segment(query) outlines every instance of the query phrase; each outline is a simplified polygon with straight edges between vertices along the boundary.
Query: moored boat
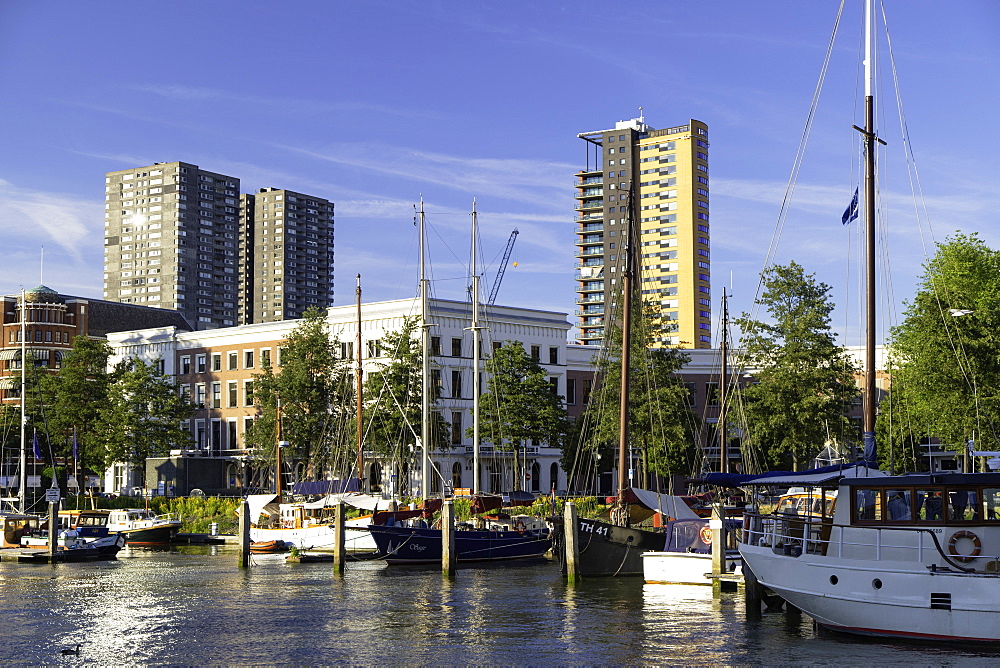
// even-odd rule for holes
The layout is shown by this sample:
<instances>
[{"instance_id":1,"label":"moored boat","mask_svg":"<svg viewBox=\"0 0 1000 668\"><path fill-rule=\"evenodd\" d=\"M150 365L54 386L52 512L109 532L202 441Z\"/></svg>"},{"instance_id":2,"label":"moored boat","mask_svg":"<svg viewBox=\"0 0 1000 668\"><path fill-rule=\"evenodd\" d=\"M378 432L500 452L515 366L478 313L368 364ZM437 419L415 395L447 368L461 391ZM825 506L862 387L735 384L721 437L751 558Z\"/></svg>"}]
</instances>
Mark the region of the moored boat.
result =
<instances>
[{"instance_id":1,"label":"moored boat","mask_svg":"<svg viewBox=\"0 0 1000 668\"><path fill-rule=\"evenodd\" d=\"M498 531L470 529L455 532L455 547L458 563L536 559L542 558L552 545L547 532L536 531L502 530ZM442 563L442 531L438 529L402 526L403 525L379 526L371 525L369 530L379 549L379 557L391 564L409 564Z\"/></svg>"},{"instance_id":2,"label":"moored boat","mask_svg":"<svg viewBox=\"0 0 1000 668\"><path fill-rule=\"evenodd\" d=\"M123 534L130 545L159 545L170 544L175 538L183 523L167 515L156 515L148 510L140 509L110 510L107 527L109 532L117 532Z\"/></svg>"},{"instance_id":3,"label":"moored boat","mask_svg":"<svg viewBox=\"0 0 1000 668\"><path fill-rule=\"evenodd\" d=\"M710 585L713 581L708 577L712 571L712 551L713 533L707 520L676 520L667 523L665 544L660 551L645 552L641 554L644 582L652 584L679 584ZM738 550L726 548L726 573L740 573L740 558ZM727 520L727 535L732 535L740 525L739 521Z\"/></svg>"},{"instance_id":4,"label":"moored boat","mask_svg":"<svg viewBox=\"0 0 1000 668\"><path fill-rule=\"evenodd\" d=\"M749 513L740 552L758 581L830 629L860 634L938 640L1000 642L1000 546L1000 473L966 474L943 474L841 478L833 483L840 487L832 516Z\"/></svg>"}]
</instances>

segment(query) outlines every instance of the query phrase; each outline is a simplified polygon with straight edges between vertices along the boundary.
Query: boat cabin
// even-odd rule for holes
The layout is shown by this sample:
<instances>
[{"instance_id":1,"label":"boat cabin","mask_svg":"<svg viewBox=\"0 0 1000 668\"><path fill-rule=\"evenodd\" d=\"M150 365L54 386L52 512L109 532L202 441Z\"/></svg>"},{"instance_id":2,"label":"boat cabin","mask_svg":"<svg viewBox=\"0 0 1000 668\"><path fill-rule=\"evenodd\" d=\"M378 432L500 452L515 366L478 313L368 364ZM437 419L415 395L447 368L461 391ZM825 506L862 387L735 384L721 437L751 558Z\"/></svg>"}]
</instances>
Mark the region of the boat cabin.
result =
<instances>
[{"instance_id":1,"label":"boat cabin","mask_svg":"<svg viewBox=\"0 0 1000 668\"><path fill-rule=\"evenodd\" d=\"M78 536L86 538L97 538L107 536L109 532L108 525L111 510L62 510L58 513L60 529L75 530Z\"/></svg>"},{"instance_id":2,"label":"boat cabin","mask_svg":"<svg viewBox=\"0 0 1000 668\"><path fill-rule=\"evenodd\" d=\"M42 518L32 515L12 513L0 514L0 520L3 526L3 535L1 547L6 548L21 547L21 540L24 536L38 534L41 530Z\"/></svg>"}]
</instances>

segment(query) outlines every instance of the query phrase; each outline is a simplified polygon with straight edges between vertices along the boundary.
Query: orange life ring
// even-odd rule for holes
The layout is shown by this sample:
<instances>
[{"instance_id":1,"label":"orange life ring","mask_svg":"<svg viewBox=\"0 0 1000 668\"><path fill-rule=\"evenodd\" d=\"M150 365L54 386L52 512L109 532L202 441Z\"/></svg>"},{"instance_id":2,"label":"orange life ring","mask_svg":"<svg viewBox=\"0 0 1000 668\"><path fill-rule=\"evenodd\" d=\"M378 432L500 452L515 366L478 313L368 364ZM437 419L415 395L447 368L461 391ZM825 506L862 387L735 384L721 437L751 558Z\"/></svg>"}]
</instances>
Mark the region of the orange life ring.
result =
<instances>
[{"instance_id":1,"label":"orange life ring","mask_svg":"<svg viewBox=\"0 0 1000 668\"><path fill-rule=\"evenodd\" d=\"M710 527L705 526L700 529L699 535L702 542L707 545L711 545L712 541L712 531Z\"/></svg>"},{"instance_id":2,"label":"orange life ring","mask_svg":"<svg viewBox=\"0 0 1000 668\"><path fill-rule=\"evenodd\" d=\"M975 533L965 530L961 530L954 533L950 538L948 544L949 554L957 560L961 562L969 562L980 555L982 547L982 543L979 537ZM967 555L958 553L956 549L957 542L964 537L972 540L974 548L972 552Z\"/></svg>"},{"instance_id":3,"label":"orange life ring","mask_svg":"<svg viewBox=\"0 0 1000 668\"><path fill-rule=\"evenodd\" d=\"M516 522L514 527L516 531L517 531L523 535L526 531L526 527L524 523L524 522L520 520Z\"/></svg>"}]
</instances>

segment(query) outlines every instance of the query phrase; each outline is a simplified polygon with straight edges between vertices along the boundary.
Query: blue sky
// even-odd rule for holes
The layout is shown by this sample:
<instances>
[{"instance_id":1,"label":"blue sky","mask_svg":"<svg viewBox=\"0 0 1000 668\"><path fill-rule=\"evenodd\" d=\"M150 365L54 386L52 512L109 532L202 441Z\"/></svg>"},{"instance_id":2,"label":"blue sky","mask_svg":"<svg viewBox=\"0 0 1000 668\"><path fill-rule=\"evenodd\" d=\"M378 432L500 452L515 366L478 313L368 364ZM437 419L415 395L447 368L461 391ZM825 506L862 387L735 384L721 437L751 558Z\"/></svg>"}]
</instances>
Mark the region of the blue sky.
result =
<instances>
[{"instance_id":1,"label":"blue sky","mask_svg":"<svg viewBox=\"0 0 1000 668\"><path fill-rule=\"evenodd\" d=\"M353 300L354 274L362 273L366 302L414 295L417 257L412 207L422 194L428 214L435 295L464 299L470 203L478 201L487 283L513 227L521 231L497 302L573 313L573 173L585 164L585 146L576 133L604 129L643 110L648 124L665 128L696 118L710 125L713 299L717 313L720 288L733 280L732 312L748 310L765 259L837 10L837 1L701 2L269 2L210 0L157 3L65 2L0 0L0 235L0 294L37 285L44 246L44 283L66 294L102 296L103 174L109 171L177 159L241 178L244 193L269 185L324 196L336 202L337 304ZM993 247L1000 247L996 212L1000 206L997 66L1000 62L1000 3L990 0L887 0L886 7L902 98L934 239L956 231L977 232ZM836 329L856 343L851 304L857 303L857 224L845 229L839 220L859 177L851 151L858 115L860 0L848 1L815 124L774 261L796 261L834 287ZM894 106L889 106L883 136L889 143L884 186L892 305L911 296L931 232L915 220Z\"/></svg>"}]
</instances>

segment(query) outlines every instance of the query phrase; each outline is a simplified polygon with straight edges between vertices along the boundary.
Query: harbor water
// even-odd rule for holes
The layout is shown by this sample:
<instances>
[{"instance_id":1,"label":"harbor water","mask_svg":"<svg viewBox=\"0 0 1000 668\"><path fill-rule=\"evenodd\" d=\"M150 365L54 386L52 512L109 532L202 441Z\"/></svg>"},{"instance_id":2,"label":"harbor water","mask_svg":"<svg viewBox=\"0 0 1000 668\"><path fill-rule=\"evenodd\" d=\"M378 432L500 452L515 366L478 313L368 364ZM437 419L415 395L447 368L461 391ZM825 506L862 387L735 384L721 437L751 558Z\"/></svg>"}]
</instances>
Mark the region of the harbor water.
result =
<instances>
[{"instance_id":1,"label":"harbor water","mask_svg":"<svg viewBox=\"0 0 1000 668\"><path fill-rule=\"evenodd\" d=\"M776 612L748 620L741 592L713 598L710 586L644 585L639 578L590 580L569 587L553 563L462 568L454 579L445 579L435 568L387 566L380 562L354 562L338 577L329 563L287 564L281 555L253 556L253 567L241 571L233 548L198 546L165 551L125 549L116 561L50 565L0 564L0 612L6 637L0 645L0 664L132 665L137 664L210 665L593 665L710 664L775 665L838 664L992 665L1000 658L1000 649L894 643L817 632L808 616ZM61 654L83 642L79 656Z\"/></svg>"}]
</instances>

